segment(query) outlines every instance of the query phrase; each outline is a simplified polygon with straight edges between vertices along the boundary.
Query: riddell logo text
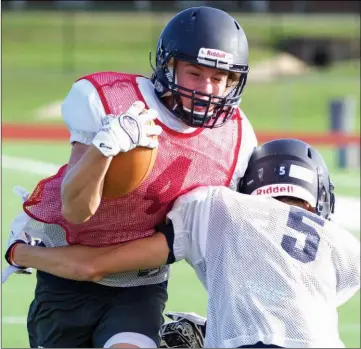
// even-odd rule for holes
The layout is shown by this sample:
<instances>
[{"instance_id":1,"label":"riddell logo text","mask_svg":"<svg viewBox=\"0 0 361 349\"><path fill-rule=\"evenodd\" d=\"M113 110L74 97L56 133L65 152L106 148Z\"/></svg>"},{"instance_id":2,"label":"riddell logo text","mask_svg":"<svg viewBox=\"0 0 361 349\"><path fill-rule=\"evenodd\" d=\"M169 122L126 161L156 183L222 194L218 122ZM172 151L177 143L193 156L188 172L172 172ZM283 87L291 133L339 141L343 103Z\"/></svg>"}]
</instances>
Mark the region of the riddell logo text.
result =
<instances>
[{"instance_id":1,"label":"riddell logo text","mask_svg":"<svg viewBox=\"0 0 361 349\"><path fill-rule=\"evenodd\" d=\"M289 185L285 186L271 186L267 188L260 188L256 190L256 195L260 195L275 194L282 193L286 194L293 193L293 187Z\"/></svg>"},{"instance_id":2,"label":"riddell logo text","mask_svg":"<svg viewBox=\"0 0 361 349\"><path fill-rule=\"evenodd\" d=\"M226 57L226 53L224 52L217 51L207 50L207 56L215 57L220 58L224 58Z\"/></svg>"}]
</instances>

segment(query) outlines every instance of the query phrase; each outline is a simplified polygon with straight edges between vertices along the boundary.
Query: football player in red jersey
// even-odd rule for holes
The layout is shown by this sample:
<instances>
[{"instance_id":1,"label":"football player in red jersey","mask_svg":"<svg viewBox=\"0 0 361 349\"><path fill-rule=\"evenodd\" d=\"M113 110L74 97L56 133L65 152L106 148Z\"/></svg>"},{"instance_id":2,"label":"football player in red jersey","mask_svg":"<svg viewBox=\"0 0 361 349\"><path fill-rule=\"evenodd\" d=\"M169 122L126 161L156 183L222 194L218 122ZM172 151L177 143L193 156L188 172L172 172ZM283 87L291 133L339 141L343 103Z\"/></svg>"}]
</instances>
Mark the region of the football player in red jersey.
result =
<instances>
[{"instance_id":1,"label":"football player in red jersey","mask_svg":"<svg viewBox=\"0 0 361 349\"><path fill-rule=\"evenodd\" d=\"M247 79L248 69L248 43L240 24L229 14L211 7L197 7L184 10L171 19L160 34L156 51L156 61L151 78L118 72L99 72L79 78L73 85L62 106L62 116L70 132L71 154L69 161L54 176L42 180L24 203L25 216L36 228L32 235L41 239L47 248L77 244L97 247L113 245L153 235L155 226L163 222L175 199L180 195L200 186L209 185L225 186L235 190L246 169L248 161L257 143L253 129L245 115L238 107ZM90 347L155 347L159 345L159 331L163 320L162 315L167 297L168 265L156 269L110 275L97 282L78 282L64 279L38 271L35 295L28 316L28 329L31 346ZM113 200L102 200L102 188L105 175L113 156L138 146L159 147L155 165L147 179L133 192ZM150 126L145 123L153 118L156 125ZM152 135L158 135L158 142L151 139Z\"/></svg>"}]
</instances>

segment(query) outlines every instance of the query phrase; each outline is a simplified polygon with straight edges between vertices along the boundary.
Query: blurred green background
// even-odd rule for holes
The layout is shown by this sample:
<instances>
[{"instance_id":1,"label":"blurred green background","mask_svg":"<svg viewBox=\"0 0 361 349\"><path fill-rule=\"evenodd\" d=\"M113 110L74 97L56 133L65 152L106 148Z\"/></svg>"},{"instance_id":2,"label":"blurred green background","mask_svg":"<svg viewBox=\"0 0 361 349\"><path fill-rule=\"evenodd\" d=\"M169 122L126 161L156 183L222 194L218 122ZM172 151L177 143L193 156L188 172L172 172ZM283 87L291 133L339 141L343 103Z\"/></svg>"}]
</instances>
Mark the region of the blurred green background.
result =
<instances>
[{"instance_id":1,"label":"blurred green background","mask_svg":"<svg viewBox=\"0 0 361 349\"><path fill-rule=\"evenodd\" d=\"M2 22L2 123L63 124L59 112L59 107L74 81L81 76L95 71L110 70L143 74L150 77L149 50L153 52L161 29L176 12L164 12L165 6L159 6L158 12L124 11L110 11L105 8L101 11L41 10L25 10L15 11L3 7ZM293 37L304 38L327 38L343 40L360 40L360 19L358 14L328 15L324 14L248 13L233 12L235 16L245 31L249 41L251 73L241 105L256 131L327 131L329 127L328 108L330 99L349 97L355 102L353 130L360 134L360 58L336 59L323 68L297 60L302 67L291 74L282 73L270 79L262 79L262 71L268 73L278 67L281 52L276 48L279 40ZM61 164L67 161L70 151L67 142L26 142L4 139L2 146L3 162L2 191L2 238L4 251L10 223L15 214L20 210L20 202L12 192L13 185L22 185L31 190L38 180L49 174L36 172L33 168L22 166L23 159L40 160L48 163ZM25 320L29 304L33 296L35 277L14 276L2 288L2 347L28 347ZM168 310L181 311L194 311L205 315L206 296L193 272L184 262L174 266L170 284ZM336 183L336 195L360 199L360 168L340 169L337 165L335 147L319 147L330 167L332 175ZM348 348L360 347L360 293L340 309L340 333ZM359 216L359 211L349 213ZM358 228L354 232L359 237Z\"/></svg>"},{"instance_id":2,"label":"blurred green background","mask_svg":"<svg viewBox=\"0 0 361 349\"><path fill-rule=\"evenodd\" d=\"M168 13L136 13L52 12L37 12L4 12L2 20L2 37L3 121L22 122L37 119L36 114L40 107L63 99L76 79L90 72L106 70L112 70L143 74L150 77L151 71L148 59L150 50L154 53L157 40L162 28L172 15ZM346 16L337 19L337 26L334 25L335 19L317 15L311 16L287 15L234 15L247 33L250 50L249 62L251 69L249 82L246 88L241 106L246 114L251 120L256 130L283 130L288 129L324 131L328 129L328 103L330 99L348 96L356 100L356 119L355 126L359 131L360 59L354 59L337 62L321 70L308 66L308 72L297 76L286 76L270 81L252 81L252 75L260 63L268 62L269 70L275 69L275 63L270 60L279 54L272 44L281 38L292 36L311 37L320 37L359 38L360 21L358 16ZM40 122L61 122L61 118L43 118Z\"/></svg>"}]
</instances>

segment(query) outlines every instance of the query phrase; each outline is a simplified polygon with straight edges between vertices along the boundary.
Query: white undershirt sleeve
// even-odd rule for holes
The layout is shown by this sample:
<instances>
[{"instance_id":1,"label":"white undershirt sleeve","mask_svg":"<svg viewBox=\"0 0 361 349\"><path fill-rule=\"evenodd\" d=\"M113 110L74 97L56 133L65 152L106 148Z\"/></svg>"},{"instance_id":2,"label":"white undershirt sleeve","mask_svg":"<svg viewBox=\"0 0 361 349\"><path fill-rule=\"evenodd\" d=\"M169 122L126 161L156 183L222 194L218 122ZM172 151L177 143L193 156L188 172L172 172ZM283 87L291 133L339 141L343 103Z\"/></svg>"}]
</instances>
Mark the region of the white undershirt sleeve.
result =
<instances>
[{"instance_id":1,"label":"white undershirt sleeve","mask_svg":"<svg viewBox=\"0 0 361 349\"><path fill-rule=\"evenodd\" d=\"M90 145L97 132L101 129L106 116L104 108L96 88L87 80L79 80L73 84L73 85L65 99L62 105L62 116L65 123L70 132L70 143L77 142Z\"/></svg>"}]
</instances>

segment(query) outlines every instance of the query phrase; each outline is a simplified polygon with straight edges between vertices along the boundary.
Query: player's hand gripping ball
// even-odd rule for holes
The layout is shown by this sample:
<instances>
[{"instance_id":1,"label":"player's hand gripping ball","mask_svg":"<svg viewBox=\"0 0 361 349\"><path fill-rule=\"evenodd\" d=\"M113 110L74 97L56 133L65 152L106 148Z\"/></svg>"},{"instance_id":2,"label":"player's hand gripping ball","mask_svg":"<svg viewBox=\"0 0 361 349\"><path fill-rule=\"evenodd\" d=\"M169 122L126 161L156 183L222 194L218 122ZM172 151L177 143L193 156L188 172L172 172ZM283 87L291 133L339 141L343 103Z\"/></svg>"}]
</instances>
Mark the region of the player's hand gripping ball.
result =
<instances>
[{"instance_id":1,"label":"player's hand gripping ball","mask_svg":"<svg viewBox=\"0 0 361 349\"><path fill-rule=\"evenodd\" d=\"M128 111L118 117L113 117L110 121L97 135L92 143L106 156L113 156L110 166L105 177L103 192L103 198L115 198L123 196L133 191L147 178L153 167L156 159L158 143L158 136L162 131L161 126L155 125L154 121L157 112L152 109L146 110L144 103L138 101L131 106Z\"/></svg>"}]
</instances>

